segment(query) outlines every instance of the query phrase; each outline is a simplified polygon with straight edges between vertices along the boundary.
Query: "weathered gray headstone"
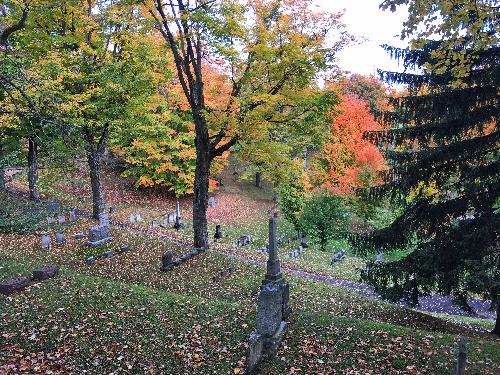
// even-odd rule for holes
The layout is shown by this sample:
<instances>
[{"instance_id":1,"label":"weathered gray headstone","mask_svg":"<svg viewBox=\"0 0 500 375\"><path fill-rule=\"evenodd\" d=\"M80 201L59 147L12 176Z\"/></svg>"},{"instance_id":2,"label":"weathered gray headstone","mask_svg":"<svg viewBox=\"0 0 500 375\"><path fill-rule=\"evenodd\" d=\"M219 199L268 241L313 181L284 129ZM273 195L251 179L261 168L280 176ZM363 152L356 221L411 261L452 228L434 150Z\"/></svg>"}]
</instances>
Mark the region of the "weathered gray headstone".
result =
<instances>
[{"instance_id":1,"label":"weathered gray headstone","mask_svg":"<svg viewBox=\"0 0 500 375\"><path fill-rule=\"evenodd\" d=\"M109 217L108 213L104 212L103 212L99 214L99 226L104 226L109 227Z\"/></svg>"},{"instance_id":2,"label":"weathered gray headstone","mask_svg":"<svg viewBox=\"0 0 500 375\"><path fill-rule=\"evenodd\" d=\"M129 245L124 244L120 246L120 251L123 252L128 252L129 250Z\"/></svg>"},{"instance_id":3,"label":"weathered gray headstone","mask_svg":"<svg viewBox=\"0 0 500 375\"><path fill-rule=\"evenodd\" d=\"M83 232L79 232L77 233L76 233L72 236L76 239L83 239L85 236Z\"/></svg>"},{"instance_id":4,"label":"weathered gray headstone","mask_svg":"<svg viewBox=\"0 0 500 375\"><path fill-rule=\"evenodd\" d=\"M96 262L96 260L94 256L89 256L91 257L87 258L86 262L88 266L89 265L90 266L95 264Z\"/></svg>"},{"instance_id":5,"label":"weathered gray headstone","mask_svg":"<svg viewBox=\"0 0 500 375\"><path fill-rule=\"evenodd\" d=\"M151 223L153 229L154 228L158 228L158 221L155 219L153 219Z\"/></svg>"},{"instance_id":6,"label":"weathered gray headstone","mask_svg":"<svg viewBox=\"0 0 500 375\"><path fill-rule=\"evenodd\" d=\"M92 247L96 247L112 241L112 237L110 237L109 232L109 227L105 226L98 226L90 228L89 233L89 240L87 244Z\"/></svg>"},{"instance_id":7,"label":"weathered gray headstone","mask_svg":"<svg viewBox=\"0 0 500 375\"><path fill-rule=\"evenodd\" d=\"M46 280L55 276L59 271L59 266L54 264L50 265L48 265L33 271L33 280L36 281L41 281Z\"/></svg>"},{"instance_id":8,"label":"weathered gray headstone","mask_svg":"<svg viewBox=\"0 0 500 375\"><path fill-rule=\"evenodd\" d=\"M136 216L136 222L142 222L142 216L140 214L136 214L135 218Z\"/></svg>"},{"instance_id":9,"label":"weathered gray headstone","mask_svg":"<svg viewBox=\"0 0 500 375\"><path fill-rule=\"evenodd\" d=\"M130 214L130 215L129 219L130 223L135 223L137 222L135 214Z\"/></svg>"},{"instance_id":10,"label":"weathered gray headstone","mask_svg":"<svg viewBox=\"0 0 500 375\"><path fill-rule=\"evenodd\" d=\"M283 337L287 325L286 321L290 313L290 309L288 305L289 297L289 286L282 276L277 252L276 233L276 224L275 217L271 216L269 220L269 257L267 263L267 271L260 290L258 305L257 322L256 331L251 334L249 342L249 353L247 359L247 373L253 373L265 353L274 355Z\"/></svg>"},{"instance_id":11,"label":"weathered gray headstone","mask_svg":"<svg viewBox=\"0 0 500 375\"><path fill-rule=\"evenodd\" d=\"M45 233L43 235L42 233L41 243L42 249L45 250L50 250L51 246L51 238L49 234Z\"/></svg>"},{"instance_id":12,"label":"weathered gray headstone","mask_svg":"<svg viewBox=\"0 0 500 375\"><path fill-rule=\"evenodd\" d=\"M208 203L208 207L214 207L216 206L215 197L214 198L213 196L209 198Z\"/></svg>"},{"instance_id":13,"label":"weathered gray headstone","mask_svg":"<svg viewBox=\"0 0 500 375\"><path fill-rule=\"evenodd\" d=\"M65 216L64 214L60 214L59 216L58 214L57 222L60 224L65 223L66 219L65 220Z\"/></svg>"},{"instance_id":14,"label":"weathered gray headstone","mask_svg":"<svg viewBox=\"0 0 500 375\"><path fill-rule=\"evenodd\" d=\"M59 245L63 245L65 241L65 237L63 232L57 232L55 233L56 241L56 245L61 246Z\"/></svg>"},{"instance_id":15,"label":"weathered gray headstone","mask_svg":"<svg viewBox=\"0 0 500 375\"><path fill-rule=\"evenodd\" d=\"M375 259L375 263L378 264L384 263L384 258L383 253L379 250L377 249L376 257Z\"/></svg>"},{"instance_id":16,"label":"weathered gray headstone","mask_svg":"<svg viewBox=\"0 0 500 375\"><path fill-rule=\"evenodd\" d=\"M57 220L53 217L47 217L47 224L50 225L54 224L56 221Z\"/></svg>"},{"instance_id":17,"label":"weathered gray headstone","mask_svg":"<svg viewBox=\"0 0 500 375\"><path fill-rule=\"evenodd\" d=\"M77 210L73 209L71 211L70 209L69 216L69 221L72 222L76 221L77 219L76 211Z\"/></svg>"},{"instance_id":18,"label":"weathered gray headstone","mask_svg":"<svg viewBox=\"0 0 500 375\"><path fill-rule=\"evenodd\" d=\"M454 352L454 370L453 375L465 375L465 368L467 360L467 346L466 337L460 335L458 345Z\"/></svg>"},{"instance_id":19,"label":"weathered gray headstone","mask_svg":"<svg viewBox=\"0 0 500 375\"><path fill-rule=\"evenodd\" d=\"M113 250L109 250L105 252L104 255L106 258L110 258L114 256L114 254Z\"/></svg>"},{"instance_id":20,"label":"weathered gray headstone","mask_svg":"<svg viewBox=\"0 0 500 375\"><path fill-rule=\"evenodd\" d=\"M6 295L10 295L27 287L30 285L30 280L26 277L18 277L13 279L4 281L0 283L0 293Z\"/></svg>"}]
</instances>

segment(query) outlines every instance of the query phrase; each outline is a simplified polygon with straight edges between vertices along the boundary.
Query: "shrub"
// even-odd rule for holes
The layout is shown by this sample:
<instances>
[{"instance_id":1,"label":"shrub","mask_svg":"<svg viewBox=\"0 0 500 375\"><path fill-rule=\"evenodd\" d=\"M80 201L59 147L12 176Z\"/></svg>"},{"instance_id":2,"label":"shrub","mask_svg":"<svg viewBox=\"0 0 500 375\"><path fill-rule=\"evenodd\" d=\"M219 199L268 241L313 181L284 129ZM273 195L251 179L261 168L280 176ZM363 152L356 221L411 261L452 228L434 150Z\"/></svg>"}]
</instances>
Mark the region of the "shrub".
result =
<instances>
[{"instance_id":1,"label":"shrub","mask_svg":"<svg viewBox=\"0 0 500 375\"><path fill-rule=\"evenodd\" d=\"M314 241L319 243L322 250L326 250L326 245L332 240L342 238L346 233L350 225L351 219L351 215L347 207L344 202L340 197L336 196L319 195L311 199L305 206L299 222L300 229Z\"/></svg>"}]
</instances>

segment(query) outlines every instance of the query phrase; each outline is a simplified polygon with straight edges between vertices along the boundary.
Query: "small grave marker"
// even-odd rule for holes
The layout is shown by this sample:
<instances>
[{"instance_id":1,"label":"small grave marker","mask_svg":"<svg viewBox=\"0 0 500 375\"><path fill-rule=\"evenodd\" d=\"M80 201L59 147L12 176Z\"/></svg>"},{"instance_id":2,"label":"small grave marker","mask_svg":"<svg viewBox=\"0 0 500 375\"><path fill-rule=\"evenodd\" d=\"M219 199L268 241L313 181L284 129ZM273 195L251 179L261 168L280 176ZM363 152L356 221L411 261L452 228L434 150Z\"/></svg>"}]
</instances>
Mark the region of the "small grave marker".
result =
<instances>
[{"instance_id":1,"label":"small grave marker","mask_svg":"<svg viewBox=\"0 0 500 375\"><path fill-rule=\"evenodd\" d=\"M42 233L41 243L43 251L44 250L50 250L51 246L51 238L49 234L48 233L44 233L43 235Z\"/></svg>"},{"instance_id":2,"label":"small grave marker","mask_svg":"<svg viewBox=\"0 0 500 375\"><path fill-rule=\"evenodd\" d=\"M46 280L55 276L56 276L60 269L58 265L53 264L51 265L45 266L36 270L33 271L33 280L36 281L41 281Z\"/></svg>"},{"instance_id":3,"label":"small grave marker","mask_svg":"<svg viewBox=\"0 0 500 375\"><path fill-rule=\"evenodd\" d=\"M26 277L18 277L13 279L4 281L0 283L0 293L6 295L10 295L27 287L30 285L30 280Z\"/></svg>"},{"instance_id":4,"label":"small grave marker","mask_svg":"<svg viewBox=\"0 0 500 375\"><path fill-rule=\"evenodd\" d=\"M63 232L57 232L55 233L56 241L56 245L60 246L64 244L65 240L65 237Z\"/></svg>"}]
</instances>

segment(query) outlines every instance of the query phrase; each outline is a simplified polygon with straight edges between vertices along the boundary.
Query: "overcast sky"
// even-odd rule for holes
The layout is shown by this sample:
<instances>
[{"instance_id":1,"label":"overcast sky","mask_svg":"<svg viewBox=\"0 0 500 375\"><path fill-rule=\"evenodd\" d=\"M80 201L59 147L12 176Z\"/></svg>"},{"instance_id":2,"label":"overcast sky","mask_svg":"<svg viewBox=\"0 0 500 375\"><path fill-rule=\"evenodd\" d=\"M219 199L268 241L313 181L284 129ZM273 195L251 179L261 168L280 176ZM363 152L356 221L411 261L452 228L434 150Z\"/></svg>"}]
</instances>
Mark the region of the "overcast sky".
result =
<instances>
[{"instance_id":1,"label":"overcast sky","mask_svg":"<svg viewBox=\"0 0 500 375\"><path fill-rule=\"evenodd\" d=\"M339 54L339 62L342 69L354 73L358 73L366 75L374 73L375 75L377 67L384 70L399 70L396 64L390 60L389 55L379 46L382 44L388 44L401 47L407 46L406 42L400 40L399 36L402 28L402 23L407 19L407 12L403 9L398 9L398 12L383 11L379 9L379 5L383 0L314 0L315 3L327 10L336 12L345 9L345 14L342 19L347 26L347 30L351 33L357 36L366 38L368 40L360 44L348 47Z\"/></svg>"}]
</instances>

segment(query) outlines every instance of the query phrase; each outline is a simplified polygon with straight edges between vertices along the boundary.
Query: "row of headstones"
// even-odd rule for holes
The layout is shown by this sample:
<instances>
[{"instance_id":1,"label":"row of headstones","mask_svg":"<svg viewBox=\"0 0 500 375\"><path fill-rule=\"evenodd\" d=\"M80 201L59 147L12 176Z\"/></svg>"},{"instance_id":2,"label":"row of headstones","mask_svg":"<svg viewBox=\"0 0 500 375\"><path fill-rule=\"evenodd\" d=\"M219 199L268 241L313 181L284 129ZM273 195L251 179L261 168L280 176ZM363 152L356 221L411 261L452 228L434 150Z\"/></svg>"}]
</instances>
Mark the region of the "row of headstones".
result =
<instances>
[{"instance_id":1,"label":"row of headstones","mask_svg":"<svg viewBox=\"0 0 500 375\"><path fill-rule=\"evenodd\" d=\"M60 214L56 216L58 217L50 217L52 216L47 217L47 223L48 225L52 225L58 223L58 224L62 224L66 222L66 215L63 213ZM69 211L69 216L68 218L70 222L73 222L77 220L76 208Z\"/></svg>"},{"instance_id":2,"label":"row of headstones","mask_svg":"<svg viewBox=\"0 0 500 375\"><path fill-rule=\"evenodd\" d=\"M34 270L31 278L25 277L19 277L1 282L0 285L0 294L9 295L20 291L24 289L32 284L32 282L43 281L53 277L59 272L59 266L53 264Z\"/></svg>"},{"instance_id":3,"label":"row of headstones","mask_svg":"<svg viewBox=\"0 0 500 375\"><path fill-rule=\"evenodd\" d=\"M305 249L309 247L306 237L302 237L301 239L300 237L301 242L298 246L297 249L293 250L288 254L289 258L297 258ZM284 236L281 236L276 238L276 244L279 248L285 244L285 240ZM258 250L263 253L268 253L269 251L269 246L267 243ZM297 240L298 238L294 239L288 239L286 242L288 245Z\"/></svg>"},{"instance_id":4,"label":"row of headstones","mask_svg":"<svg viewBox=\"0 0 500 375\"><path fill-rule=\"evenodd\" d=\"M173 270L174 267L178 266L187 261L195 257L204 251L204 249L194 249L192 252L185 254L178 258L174 260L173 255L170 251L164 253L161 260L162 266L161 264L160 270L163 272L167 272Z\"/></svg>"},{"instance_id":5,"label":"row of headstones","mask_svg":"<svg viewBox=\"0 0 500 375\"><path fill-rule=\"evenodd\" d=\"M227 277L233 273L236 272L236 268L232 266L228 268L228 269L220 271L218 275L216 275L212 276L212 283L216 283L220 282L223 278Z\"/></svg>"},{"instance_id":6,"label":"row of headstones","mask_svg":"<svg viewBox=\"0 0 500 375\"><path fill-rule=\"evenodd\" d=\"M129 251L129 246L127 245L121 245L117 251L116 252L110 249L111 250L106 251L103 255L99 256L91 256L87 258L86 263L87 265L91 266L95 264L96 264L97 260L101 259L102 258L110 258L116 255L116 254L125 253Z\"/></svg>"}]
</instances>

